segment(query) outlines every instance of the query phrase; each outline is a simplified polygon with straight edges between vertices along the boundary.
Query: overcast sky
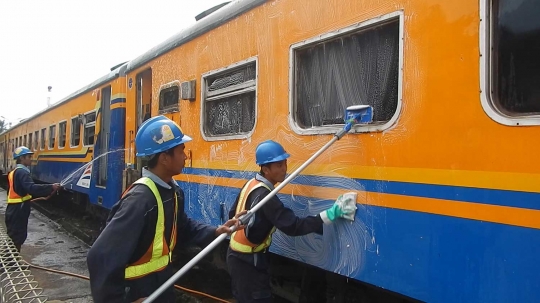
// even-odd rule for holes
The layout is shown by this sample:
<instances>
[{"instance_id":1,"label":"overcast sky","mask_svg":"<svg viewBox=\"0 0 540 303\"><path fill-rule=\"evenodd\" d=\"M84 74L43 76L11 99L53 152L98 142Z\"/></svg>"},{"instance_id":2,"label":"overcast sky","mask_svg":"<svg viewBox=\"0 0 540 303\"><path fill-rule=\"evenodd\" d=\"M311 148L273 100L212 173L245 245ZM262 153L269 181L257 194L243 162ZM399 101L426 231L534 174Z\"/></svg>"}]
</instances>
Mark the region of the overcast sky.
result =
<instances>
[{"instance_id":1,"label":"overcast sky","mask_svg":"<svg viewBox=\"0 0 540 303\"><path fill-rule=\"evenodd\" d=\"M52 102L57 101L109 72L110 68L120 63L133 59L193 23L197 14L227 0L198 0L194 1L182 0L57 0L0 0L0 115L15 123L22 118L28 117L46 107L47 86L52 86Z\"/></svg>"}]
</instances>

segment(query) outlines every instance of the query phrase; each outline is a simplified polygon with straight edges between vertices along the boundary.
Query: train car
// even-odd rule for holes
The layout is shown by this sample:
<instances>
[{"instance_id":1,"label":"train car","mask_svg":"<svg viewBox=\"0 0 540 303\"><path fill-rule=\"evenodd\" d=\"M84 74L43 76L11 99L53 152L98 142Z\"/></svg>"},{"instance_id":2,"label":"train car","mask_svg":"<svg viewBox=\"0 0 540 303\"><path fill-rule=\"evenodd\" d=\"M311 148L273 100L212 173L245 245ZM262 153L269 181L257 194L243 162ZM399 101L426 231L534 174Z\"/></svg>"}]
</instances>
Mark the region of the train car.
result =
<instances>
[{"instance_id":1,"label":"train car","mask_svg":"<svg viewBox=\"0 0 540 303\"><path fill-rule=\"evenodd\" d=\"M60 183L68 190L73 192L75 201L97 214L106 215L103 211L112 206L111 201L117 200L122 187L121 178L116 176L124 169L125 99L125 81L123 74L126 64L112 68L110 73L45 109L15 125L1 135L9 139L10 153L4 153L3 162L8 170L15 168L15 163L12 159L13 148L23 145L31 149L34 153L31 170L33 179L47 183ZM96 205L101 207L91 207Z\"/></svg>"},{"instance_id":2,"label":"train car","mask_svg":"<svg viewBox=\"0 0 540 303\"><path fill-rule=\"evenodd\" d=\"M194 140L185 146L189 158L182 174L175 177L185 192L188 216L215 225L223 222L242 185L258 172L254 154L257 144L269 138L281 142L290 154L289 173L296 169L343 127L343 109L350 105L371 105L374 109L374 124L356 127L321 156L277 196L300 216L313 215L330 206L338 195L350 191L358 192L358 209L354 222L342 221L325 227L323 236L313 235L292 238L276 231L271 249L276 261L272 267L275 292L294 301L318 301L326 294L331 302L356 302L364 299L370 285L425 302L540 302L536 251L540 251L539 229L540 163L535 160L540 148L535 139L540 135L540 90L539 57L540 23L533 13L540 10L540 0L420 1L391 0L377 1L332 0L236 0L218 9L176 35L57 104L3 133L8 148L43 137L51 126L74 118L95 131L94 143L61 149L57 146L37 148L33 176L45 182L62 182L92 204L108 210L127 186L137 178L145 161L135 157L134 137L140 124L150 117L162 114L176 121Z\"/></svg>"},{"instance_id":3,"label":"train car","mask_svg":"<svg viewBox=\"0 0 540 303\"><path fill-rule=\"evenodd\" d=\"M531 12L540 10L540 0L448 1L356 1L352 0L288 1L245 0L232 2L127 64L126 160L131 167L138 167L132 139L149 108L150 115L163 114L174 119L193 140L185 147L189 157L184 173L177 177L186 193L186 210L191 217L213 224L222 223L241 186L258 171L254 153L257 144L270 138L281 142L290 154L289 171L296 169L343 127L342 111L348 105L365 104L373 105L375 124L359 126L333 146L279 194L280 199L300 216L316 214L330 205L339 194L350 191L358 192L358 211L354 222L341 222L325 227L323 236L312 235L292 238L276 232L271 252L338 275L345 280L361 281L419 300L431 302L540 302L537 253L540 249L539 231L540 163L535 160L540 150L536 139L540 134L538 52L540 24ZM275 286L285 288L286 277ZM346 297L350 289L337 292Z\"/></svg>"}]
</instances>

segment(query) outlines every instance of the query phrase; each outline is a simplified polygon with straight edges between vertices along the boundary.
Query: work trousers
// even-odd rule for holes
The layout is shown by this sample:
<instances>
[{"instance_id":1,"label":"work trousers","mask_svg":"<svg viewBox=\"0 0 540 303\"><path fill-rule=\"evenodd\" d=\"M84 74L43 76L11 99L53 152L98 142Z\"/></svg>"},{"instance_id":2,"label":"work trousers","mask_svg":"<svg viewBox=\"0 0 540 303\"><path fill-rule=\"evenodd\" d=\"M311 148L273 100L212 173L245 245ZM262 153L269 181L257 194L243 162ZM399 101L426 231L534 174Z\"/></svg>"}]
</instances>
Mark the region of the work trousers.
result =
<instances>
[{"instance_id":1,"label":"work trousers","mask_svg":"<svg viewBox=\"0 0 540 303\"><path fill-rule=\"evenodd\" d=\"M262 253L246 254L233 251L229 246L227 254L227 262L228 268L232 281L232 290L234 298L240 303L272 303L269 267L269 258L268 253Z\"/></svg>"},{"instance_id":2,"label":"work trousers","mask_svg":"<svg viewBox=\"0 0 540 303\"><path fill-rule=\"evenodd\" d=\"M5 222L7 229L8 236L12 239L18 251L20 252L21 247L27 238L28 226L28 222L31 209L30 202L26 201L21 203L8 203L6 210L5 217Z\"/></svg>"}]
</instances>

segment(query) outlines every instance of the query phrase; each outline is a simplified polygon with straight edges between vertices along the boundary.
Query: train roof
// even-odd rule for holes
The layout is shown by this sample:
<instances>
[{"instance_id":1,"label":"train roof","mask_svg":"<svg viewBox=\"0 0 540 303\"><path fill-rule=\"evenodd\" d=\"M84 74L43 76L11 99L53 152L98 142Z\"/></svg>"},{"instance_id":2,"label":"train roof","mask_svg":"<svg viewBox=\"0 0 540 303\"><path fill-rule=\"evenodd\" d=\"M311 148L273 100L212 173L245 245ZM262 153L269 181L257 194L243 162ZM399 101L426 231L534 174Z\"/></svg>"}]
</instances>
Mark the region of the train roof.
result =
<instances>
[{"instance_id":1,"label":"train roof","mask_svg":"<svg viewBox=\"0 0 540 303\"><path fill-rule=\"evenodd\" d=\"M175 35L154 47L145 53L129 62L126 71L127 72L131 71L164 54L200 36L205 33L210 31L254 8L266 2L268 0L237 0L226 5L213 12L208 16L201 19L191 26L184 29Z\"/></svg>"},{"instance_id":2,"label":"train roof","mask_svg":"<svg viewBox=\"0 0 540 303\"><path fill-rule=\"evenodd\" d=\"M4 132L0 133L0 135L53 109L114 79L125 74L178 47L201 35L214 29L256 7L268 0L236 0L225 5L221 4L206 11L198 15L199 20L194 24L182 30L175 35L154 47L148 51L132 60L113 67L109 73L86 86L78 90L43 110L33 115L22 120Z\"/></svg>"}]
</instances>

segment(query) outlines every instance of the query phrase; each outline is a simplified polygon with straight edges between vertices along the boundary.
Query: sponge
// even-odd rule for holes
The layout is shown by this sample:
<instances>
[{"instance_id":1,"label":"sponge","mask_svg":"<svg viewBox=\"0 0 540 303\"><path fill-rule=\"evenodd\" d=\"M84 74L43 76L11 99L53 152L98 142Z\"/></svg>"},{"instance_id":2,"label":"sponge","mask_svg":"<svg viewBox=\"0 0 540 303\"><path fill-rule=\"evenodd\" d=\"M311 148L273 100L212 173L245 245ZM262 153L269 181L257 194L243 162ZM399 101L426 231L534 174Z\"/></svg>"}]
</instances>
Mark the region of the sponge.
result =
<instances>
[{"instance_id":1,"label":"sponge","mask_svg":"<svg viewBox=\"0 0 540 303\"><path fill-rule=\"evenodd\" d=\"M345 214L344 214L343 218L353 221L354 221L355 215L357 208L356 203L357 197L357 193L355 192L349 192L341 195L337 198L336 203L341 209Z\"/></svg>"}]
</instances>

